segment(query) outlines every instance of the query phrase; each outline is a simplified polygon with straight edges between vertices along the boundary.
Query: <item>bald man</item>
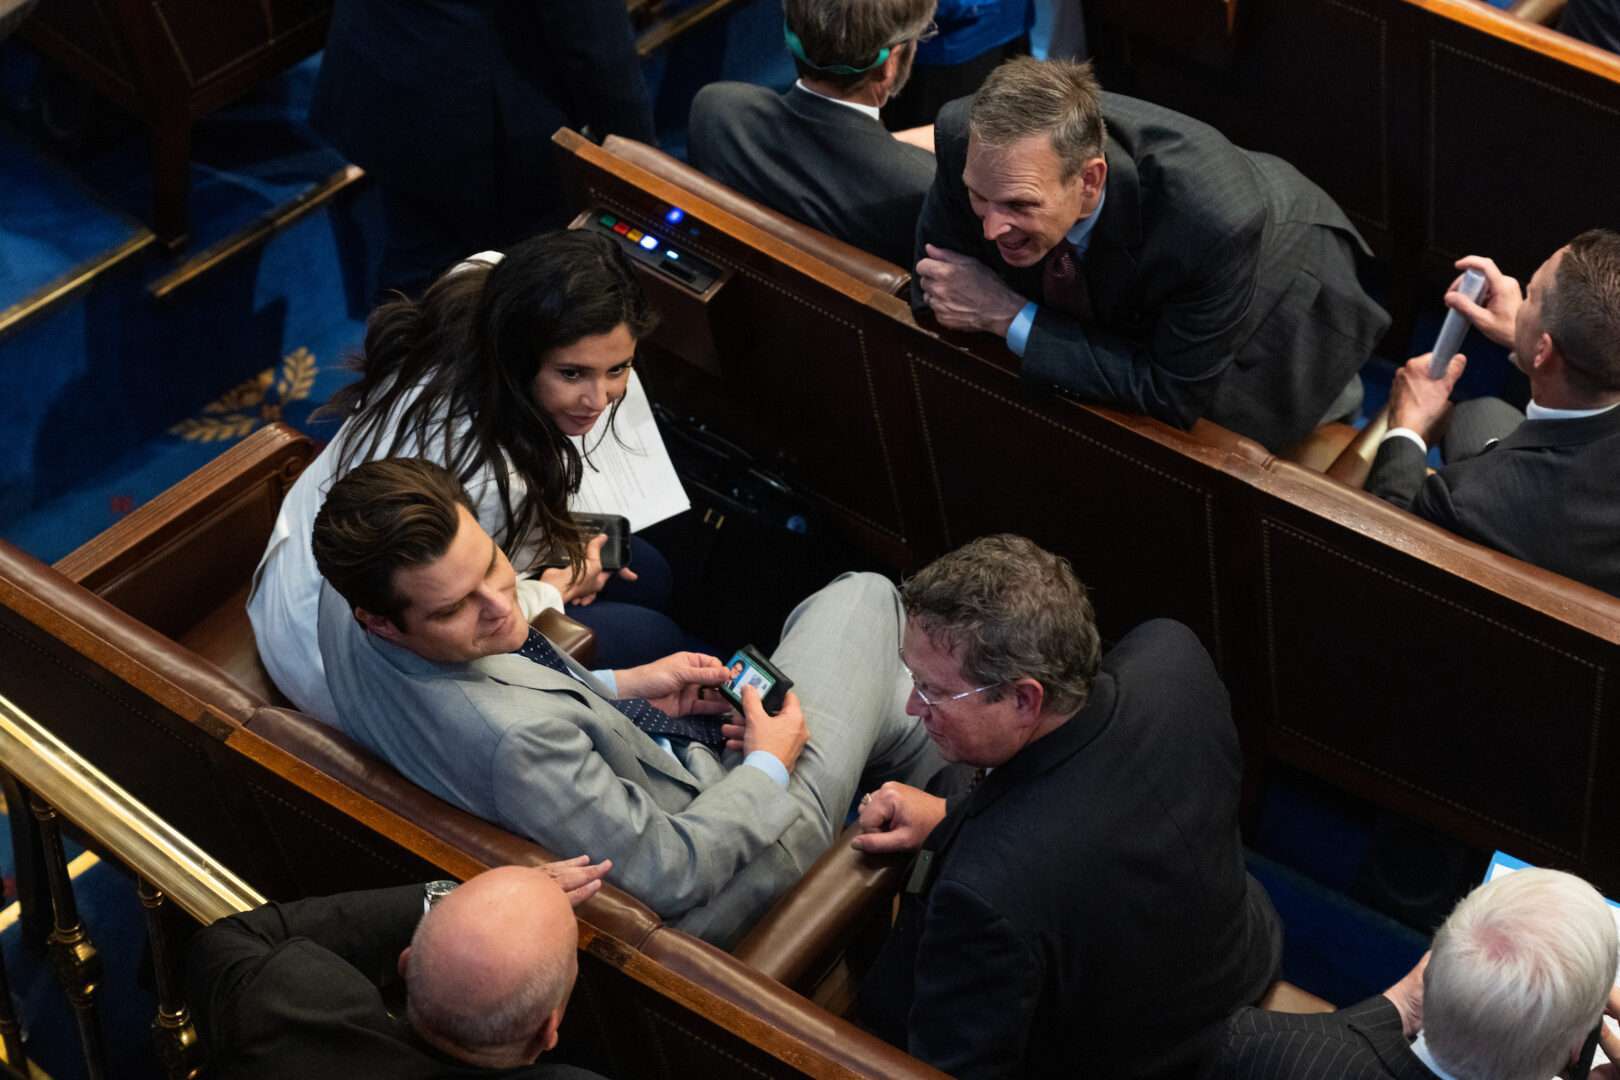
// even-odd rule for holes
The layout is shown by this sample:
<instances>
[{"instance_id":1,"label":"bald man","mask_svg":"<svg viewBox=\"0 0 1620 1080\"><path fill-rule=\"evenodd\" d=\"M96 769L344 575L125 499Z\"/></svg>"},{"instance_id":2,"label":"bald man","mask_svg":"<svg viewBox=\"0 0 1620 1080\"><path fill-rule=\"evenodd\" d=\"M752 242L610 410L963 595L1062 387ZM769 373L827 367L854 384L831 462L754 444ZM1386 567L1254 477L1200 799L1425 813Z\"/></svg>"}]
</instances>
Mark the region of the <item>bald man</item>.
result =
<instances>
[{"instance_id":1,"label":"bald man","mask_svg":"<svg viewBox=\"0 0 1620 1080\"><path fill-rule=\"evenodd\" d=\"M581 857L543 867L503 867L474 877L424 914L423 887L415 885L276 904L222 920L198 933L187 950L189 994L214 1076L227 1080L298 1077L310 1080L353 1080L357 1077L424 1078L501 1076L555 1080L589 1080L596 1075L570 1066L535 1064L554 1045L577 972L577 930L572 907L595 893L609 867ZM390 1015L383 994L402 977L408 993L404 1019Z\"/></svg>"}]
</instances>

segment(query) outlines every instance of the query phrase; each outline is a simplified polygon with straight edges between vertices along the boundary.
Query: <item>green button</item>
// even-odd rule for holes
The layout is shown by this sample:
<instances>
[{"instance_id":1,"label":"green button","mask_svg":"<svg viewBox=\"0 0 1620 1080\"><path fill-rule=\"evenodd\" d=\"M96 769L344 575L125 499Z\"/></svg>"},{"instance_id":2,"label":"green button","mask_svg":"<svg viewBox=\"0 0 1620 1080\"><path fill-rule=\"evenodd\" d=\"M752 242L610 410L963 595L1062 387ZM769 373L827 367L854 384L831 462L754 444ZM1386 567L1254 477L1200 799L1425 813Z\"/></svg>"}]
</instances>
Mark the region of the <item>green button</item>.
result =
<instances>
[{"instance_id":1,"label":"green button","mask_svg":"<svg viewBox=\"0 0 1620 1080\"><path fill-rule=\"evenodd\" d=\"M603 214L599 219L600 224L607 228L611 228L616 224L618 219L614 216L610 214Z\"/></svg>"}]
</instances>

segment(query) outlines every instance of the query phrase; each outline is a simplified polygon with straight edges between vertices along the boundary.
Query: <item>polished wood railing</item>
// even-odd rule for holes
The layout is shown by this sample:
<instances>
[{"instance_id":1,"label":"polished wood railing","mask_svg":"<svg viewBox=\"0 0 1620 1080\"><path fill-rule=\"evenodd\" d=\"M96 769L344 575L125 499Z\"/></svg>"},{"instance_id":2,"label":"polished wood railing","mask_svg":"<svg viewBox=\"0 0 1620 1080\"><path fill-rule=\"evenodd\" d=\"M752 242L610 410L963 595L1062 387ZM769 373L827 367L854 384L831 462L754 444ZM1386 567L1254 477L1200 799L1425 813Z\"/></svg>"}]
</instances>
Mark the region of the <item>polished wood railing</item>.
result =
<instances>
[{"instance_id":1,"label":"polished wood railing","mask_svg":"<svg viewBox=\"0 0 1620 1080\"><path fill-rule=\"evenodd\" d=\"M203 1066L196 1032L183 996L176 949L169 932L170 905L202 925L262 904L263 898L5 698L0 695L0 769L7 775L9 792L23 795L27 805L10 805L9 813L31 812L39 824L36 852L16 852L18 859L31 858L44 868L51 901L51 927L46 940L52 969L74 1012L88 1077L98 1080L109 1075L98 1005L103 979L103 962L78 911L62 837L63 822L85 837L98 852L115 860L136 876L138 897L145 912L158 1005L152 1028L157 1054L167 1076L177 1079L200 1076ZM8 1061L25 1076L28 1068L5 973L0 962L0 1038Z\"/></svg>"}]
</instances>

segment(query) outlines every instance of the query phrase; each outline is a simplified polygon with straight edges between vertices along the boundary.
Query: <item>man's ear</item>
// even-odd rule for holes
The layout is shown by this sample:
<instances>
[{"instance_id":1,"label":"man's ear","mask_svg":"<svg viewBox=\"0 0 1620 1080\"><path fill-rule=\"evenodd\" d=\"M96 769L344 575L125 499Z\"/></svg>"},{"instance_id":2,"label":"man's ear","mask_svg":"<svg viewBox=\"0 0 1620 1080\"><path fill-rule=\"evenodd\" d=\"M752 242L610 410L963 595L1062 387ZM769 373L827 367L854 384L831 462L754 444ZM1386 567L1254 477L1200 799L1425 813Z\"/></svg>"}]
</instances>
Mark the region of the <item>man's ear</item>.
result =
<instances>
[{"instance_id":1,"label":"man's ear","mask_svg":"<svg viewBox=\"0 0 1620 1080\"><path fill-rule=\"evenodd\" d=\"M537 1059L540 1055L553 1049L558 1043L560 1026L565 1010L565 1005L560 1004L549 1014L526 1048L526 1052L532 1052L533 1056L529 1060Z\"/></svg>"},{"instance_id":2,"label":"man's ear","mask_svg":"<svg viewBox=\"0 0 1620 1080\"><path fill-rule=\"evenodd\" d=\"M1029 717L1032 722L1040 717L1044 702L1045 695L1044 688L1038 680L1026 677L1014 681L1010 686L1020 715Z\"/></svg>"},{"instance_id":3,"label":"man's ear","mask_svg":"<svg viewBox=\"0 0 1620 1080\"><path fill-rule=\"evenodd\" d=\"M409 958L412 949L408 946L400 952L397 962L397 967L398 973L402 979L407 978Z\"/></svg>"},{"instance_id":4,"label":"man's ear","mask_svg":"<svg viewBox=\"0 0 1620 1080\"><path fill-rule=\"evenodd\" d=\"M1531 370L1540 371L1545 374L1553 374L1548 366L1556 359L1561 366L1566 360L1549 333L1544 332L1539 335L1535 348L1535 352L1530 364Z\"/></svg>"},{"instance_id":5,"label":"man's ear","mask_svg":"<svg viewBox=\"0 0 1620 1080\"><path fill-rule=\"evenodd\" d=\"M1093 208L1095 202L1100 199L1105 186L1108 169L1106 159L1100 155L1085 162L1079 174L1082 187L1082 194L1088 211Z\"/></svg>"},{"instance_id":6,"label":"man's ear","mask_svg":"<svg viewBox=\"0 0 1620 1080\"><path fill-rule=\"evenodd\" d=\"M354 608L353 613L356 620L364 629L390 642L398 643L402 636L402 631L397 627L392 619L372 613L360 608Z\"/></svg>"}]
</instances>

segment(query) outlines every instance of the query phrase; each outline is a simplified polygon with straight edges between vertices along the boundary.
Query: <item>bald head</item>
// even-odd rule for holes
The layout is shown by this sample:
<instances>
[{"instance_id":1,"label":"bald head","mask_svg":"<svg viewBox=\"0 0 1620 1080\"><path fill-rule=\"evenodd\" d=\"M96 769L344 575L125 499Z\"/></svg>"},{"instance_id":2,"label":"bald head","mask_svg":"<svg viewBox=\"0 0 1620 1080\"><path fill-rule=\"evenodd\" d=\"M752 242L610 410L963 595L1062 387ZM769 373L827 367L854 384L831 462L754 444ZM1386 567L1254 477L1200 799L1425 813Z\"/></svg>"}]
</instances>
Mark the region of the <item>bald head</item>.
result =
<instances>
[{"instance_id":1,"label":"bald head","mask_svg":"<svg viewBox=\"0 0 1620 1080\"><path fill-rule=\"evenodd\" d=\"M491 1068L527 1064L556 1043L556 1028L577 974L577 928L572 909L560 886L541 868L511 866L487 871L457 888L424 917L402 962L408 982L408 1019L425 1040L464 1060Z\"/></svg>"}]
</instances>

